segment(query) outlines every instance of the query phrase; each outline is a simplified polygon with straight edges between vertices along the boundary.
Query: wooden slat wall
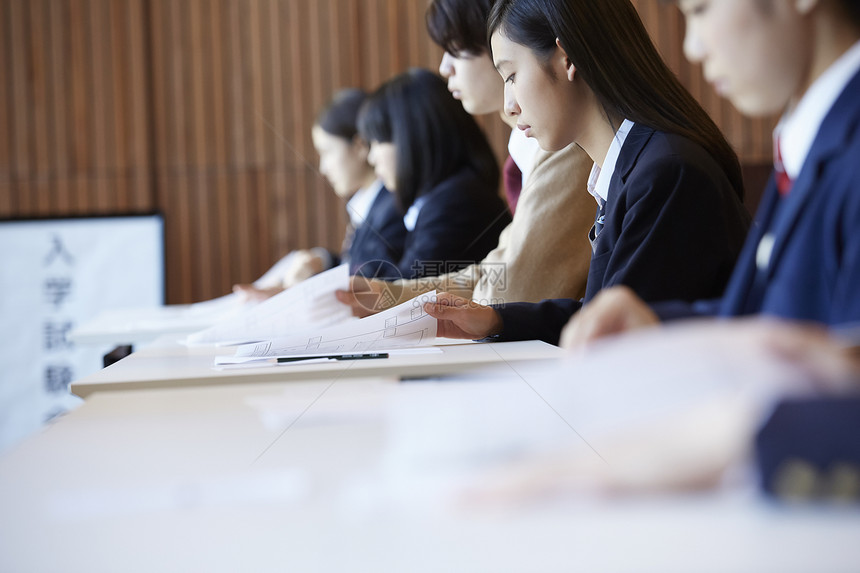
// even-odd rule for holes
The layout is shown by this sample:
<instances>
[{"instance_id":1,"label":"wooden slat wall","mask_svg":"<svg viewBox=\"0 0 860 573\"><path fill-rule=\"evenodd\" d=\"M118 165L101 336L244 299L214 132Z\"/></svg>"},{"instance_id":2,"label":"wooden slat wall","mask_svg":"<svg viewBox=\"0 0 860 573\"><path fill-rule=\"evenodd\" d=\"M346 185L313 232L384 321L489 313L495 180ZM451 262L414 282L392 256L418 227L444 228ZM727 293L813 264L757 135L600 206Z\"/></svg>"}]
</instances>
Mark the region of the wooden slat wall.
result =
<instances>
[{"instance_id":1,"label":"wooden slat wall","mask_svg":"<svg viewBox=\"0 0 860 573\"><path fill-rule=\"evenodd\" d=\"M320 245L337 249L346 220L342 205L318 174L309 134L315 111L338 89L352 85L368 89L411 66L437 67L441 53L425 34L422 1L411 0L0 0L0 218L163 211L167 220L168 302L177 303L209 298L228 292L232 283L252 280L289 249ZM745 162L756 163L769 160L771 120L745 120L708 88L697 67L686 64L681 51L683 24L675 8L652 0L637 0L636 4L667 61L723 128ZM506 128L491 116L481 121L501 159L507 140Z\"/></svg>"},{"instance_id":2,"label":"wooden slat wall","mask_svg":"<svg viewBox=\"0 0 860 573\"><path fill-rule=\"evenodd\" d=\"M143 0L16 0L0 2L0 147L0 217L27 217L125 212L154 209L151 192L150 130L145 72L147 64L143 20L145 5Z\"/></svg>"}]
</instances>

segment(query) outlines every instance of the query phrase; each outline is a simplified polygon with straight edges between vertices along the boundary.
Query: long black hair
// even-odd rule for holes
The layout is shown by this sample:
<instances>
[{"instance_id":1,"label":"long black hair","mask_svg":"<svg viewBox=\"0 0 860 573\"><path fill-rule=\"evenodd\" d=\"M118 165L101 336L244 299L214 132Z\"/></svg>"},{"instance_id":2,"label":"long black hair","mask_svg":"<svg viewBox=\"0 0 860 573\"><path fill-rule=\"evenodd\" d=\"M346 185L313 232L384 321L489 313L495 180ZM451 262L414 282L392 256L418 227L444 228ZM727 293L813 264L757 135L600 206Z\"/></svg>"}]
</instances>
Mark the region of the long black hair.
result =
<instances>
[{"instance_id":1,"label":"long black hair","mask_svg":"<svg viewBox=\"0 0 860 573\"><path fill-rule=\"evenodd\" d=\"M359 132L365 140L394 144L396 151L396 193L401 209L408 209L416 199L462 170L469 169L486 181L492 189L497 189L499 180L499 167L492 149L481 129L474 119L448 91L445 82L437 75L425 69L414 68L387 81L370 96L362 107L358 123Z\"/></svg>"},{"instance_id":2,"label":"long black hair","mask_svg":"<svg viewBox=\"0 0 860 573\"><path fill-rule=\"evenodd\" d=\"M580 76L593 92L608 118L623 118L663 131L683 136L704 148L721 166L739 197L743 198L743 184L740 165L735 152L707 113L684 87L662 59L652 42L635 8L629 0L498 0L491 11L487 28L488 37L498 31L514 42L530 48L539 61L546 63L555 51L557 39Z\"/></svg>"}]
</instances>

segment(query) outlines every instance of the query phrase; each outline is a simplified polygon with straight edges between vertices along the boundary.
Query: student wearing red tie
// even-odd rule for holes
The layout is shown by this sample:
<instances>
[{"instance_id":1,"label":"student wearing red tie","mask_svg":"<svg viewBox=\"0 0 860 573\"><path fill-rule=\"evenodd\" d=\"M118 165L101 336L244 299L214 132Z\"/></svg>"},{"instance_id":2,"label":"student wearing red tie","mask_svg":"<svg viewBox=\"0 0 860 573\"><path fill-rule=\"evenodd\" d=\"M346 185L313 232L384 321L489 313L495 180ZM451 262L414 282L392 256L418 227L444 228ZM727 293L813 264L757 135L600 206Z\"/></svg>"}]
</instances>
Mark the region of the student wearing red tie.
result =
<instances>
[{"instance_id":1,"label":"student wearing red tie","mask_svg":"<svg viewBox=\"0 0 860 573\"><path fill-rule=\"evenodd\" d=\"M672 303L648 306L627 289L607 290L573 321L565 338L572 344L673 318L700 315L733 316L759 314L811 321L833 326L860 322L860 4L855 0L814 0L792 1L760 0L680 0L678 4L688 20L685 52L690 60L702 63L706 78L745 115L764 116L783 111L783 115L774 133L775 170L756 217L757 224L751 231L725 294L719 299L690 304Z\"/></svg>"},{"instance_id":2,"label":"student wearing red tie","mask_svg":"<svg viewBox=\"0 0 860 573\"><path fill-rule=\"evenodd\" d=\"M723 298L691 304L676 303L648 306L627 289L607 290L567 326L563 343L572 346L610 334L615 334L677 318L699 315L733 316L768 315L823 324L837 336L853 331L855 346L860 315L860 1L850 0L678 0L688 24L684 50L689 59L702 63L706 78L743 113L754 116L783 112L774 134L775 168L750 234ZM753 439L762 488L770 494L793 497L831 497L860 501L856 485L846 489L838 484L860 483L860 394L860 357L856 348L843 350L838 342L823 343L821 334L810 334L806 327L780 325L771 338L794 339L794 357L806 354L799 367L809 371L811 362L834 364L846 358L854 363L853 389L850 395L790 398L777 405ZM748 321L734 321L725 332L733 337L756 325ZM708 451L708 444L697 443L699 451ZM694 471L689 474L699 479L706 472ZM679 433L695 429L678 427Z\"/></svg>"},{"instance_id":3,"label":"student wearing red tie","mask_svg":"<svg viewBox=\"0 0 860 573\"><path fill-rule=\"evenodd\" d=\"M744 114L755 116L783 113L774 134L775 170L727 291L721 300L647 305L627 288L607 289L577 315L562 338L566 346L577 346L601 337L630 333L630 337L616 337L615 345L636 339L630 331L651 326L644 341L653 344L672 336L673 328L654 328L664 319L701 315L745 318L694 321L674 328L683 330L687 342L701 341L710 354L731 345L746 357L773 358L810 380L809 389L774 406L764 420L737 425L738 408L727 408L719 416L733 436L723 442L708 435L701 419L687 411L651 432L639 430L619 436L619 449L640 463L638 481L617 469L621 464L602 464L598 474L584 477L585 460L568 455L555 457L550 464L532 464L503 479L498 489L517 496L572 487L575 482L606 491L680 489L720 484L727 470L754 450L762 486L768 493L795 498L821 497L860 501L860 394L860 355L857 351L857 324L860 318L860 2L855 0L678 0L688 25L684 48L688 58L703 65L705 77ZM735 367L740 382L758 390L762 380ZM804 321L761 320L762 315ZM674 361L671 346L664 363Z\"/></svg>"}]
</instances>

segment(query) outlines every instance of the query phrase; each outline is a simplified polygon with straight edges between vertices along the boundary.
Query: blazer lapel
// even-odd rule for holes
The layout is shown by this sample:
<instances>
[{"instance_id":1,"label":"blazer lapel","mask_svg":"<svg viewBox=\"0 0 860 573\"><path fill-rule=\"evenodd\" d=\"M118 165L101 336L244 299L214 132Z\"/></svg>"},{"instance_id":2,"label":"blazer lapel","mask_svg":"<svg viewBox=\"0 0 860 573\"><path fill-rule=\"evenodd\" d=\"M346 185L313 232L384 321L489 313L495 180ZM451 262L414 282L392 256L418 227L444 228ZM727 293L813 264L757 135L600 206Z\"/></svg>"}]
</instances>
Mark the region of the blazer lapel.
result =
<instances>
[{"instance_id":1,"label":"blazer lapel","mask_svg":"<svg viewBox=\"0 0 860 573\"><path fill-rule=\"evenodd\" d=\"M802 213L806 204L815 193L827 192L823 189L819 189L819 180L826 164L832 157L838 154L856 129L860 110L860 73L858 73L849 83L825 118L811 148L810 153L781 210L773 224L772 232L775 240L768 268L768 277L772 276L788 240Z\"/></svg>"},{"instance_id":2,"label":"blazer lapel","mask_svg":"<svg viewBox=\"0 0 860 573\"><path fill-rule=\"evenodd\" d=\"M630 131L627 136L622 147L617 160L614 175L620 177L622 182L626 182L628 176L636 164L640 155L648 142L654 134L656 130L637 123Z\"/></svg>"}]
</instances>

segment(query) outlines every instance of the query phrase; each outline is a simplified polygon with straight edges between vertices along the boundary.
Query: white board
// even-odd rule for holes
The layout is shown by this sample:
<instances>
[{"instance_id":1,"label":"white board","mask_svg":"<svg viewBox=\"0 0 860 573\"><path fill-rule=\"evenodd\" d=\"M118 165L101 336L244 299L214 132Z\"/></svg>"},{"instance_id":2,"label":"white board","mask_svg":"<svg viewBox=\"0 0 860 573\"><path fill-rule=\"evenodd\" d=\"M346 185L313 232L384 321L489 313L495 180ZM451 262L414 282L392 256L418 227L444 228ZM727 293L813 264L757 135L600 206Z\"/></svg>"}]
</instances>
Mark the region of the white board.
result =
<instances>
[{"instance_id":1,"label":"white board","mask_svg":"<svg viewBox=\"0 0 860 573\"><path fill-rule=\"evenodd\" d=\"M133 306L156 306L164 303L164 234L162 218L158 215L0 221L0 452L78 402L67 390L71 381L91 374L101 368L103 355L112 348L74 345L67 337L75 326L105 310Z\"/></svg>"}]
</instances>

